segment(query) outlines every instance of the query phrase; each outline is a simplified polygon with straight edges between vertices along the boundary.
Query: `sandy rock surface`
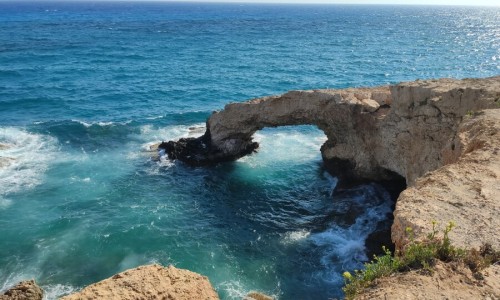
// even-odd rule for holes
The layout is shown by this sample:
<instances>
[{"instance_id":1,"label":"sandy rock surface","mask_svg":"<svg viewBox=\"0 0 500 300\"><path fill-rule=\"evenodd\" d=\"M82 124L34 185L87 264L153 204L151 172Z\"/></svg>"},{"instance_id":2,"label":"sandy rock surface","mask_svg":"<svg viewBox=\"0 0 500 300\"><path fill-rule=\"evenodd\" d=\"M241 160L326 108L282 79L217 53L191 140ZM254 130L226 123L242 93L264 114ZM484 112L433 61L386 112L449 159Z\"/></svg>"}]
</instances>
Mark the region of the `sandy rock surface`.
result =
<instances>
[{"instance_id":1,"label":"sandy rock surface","mask_svg":"<svg viewBox=\"0 0 500 300\"><path fill-rule=\"evenodd\" d=\"M217 294L206 277L190 271L176 268L172 266L164 267L156 264L152 265L142 266L119 273L109 278L86 287L79 292L62 298L64 300L102 299L113 300L165 299L186 300L198 299L203 300L212 300L219 299Z\"/></svg>"},{"instance_id":2,"label":"sandy rock surface","mask_svg":"<svg viewBox=\"0 0 500 300\"><path fill-rule=\"evenodd\" d=\"M484 280L476 280L469 269L459 264L447 264L440 262L436 266L434 273L431 275L423 275L414 271L377 280L375 287L366 290L363 294L358 296L356 299L361 300L377 299L390 300L417 300L426 299L443 300L447 299L460 300L470 300L474 299L495 300L500 299L500 266L492 266L483 271Z\"/></svg>"},{"instance_id":3,"label":"sandy rock surface","mask_svg":"<svg viewBox=\"0 0 500 300\"><path fill-rule=\"evenodd\" d=\"M19 283L13 287L4 292L3 295L0 295L0 300L43 300L43 290L36 284L34 280L26 280L28 281L23 281Z\"/></svg>"}]
</instances>

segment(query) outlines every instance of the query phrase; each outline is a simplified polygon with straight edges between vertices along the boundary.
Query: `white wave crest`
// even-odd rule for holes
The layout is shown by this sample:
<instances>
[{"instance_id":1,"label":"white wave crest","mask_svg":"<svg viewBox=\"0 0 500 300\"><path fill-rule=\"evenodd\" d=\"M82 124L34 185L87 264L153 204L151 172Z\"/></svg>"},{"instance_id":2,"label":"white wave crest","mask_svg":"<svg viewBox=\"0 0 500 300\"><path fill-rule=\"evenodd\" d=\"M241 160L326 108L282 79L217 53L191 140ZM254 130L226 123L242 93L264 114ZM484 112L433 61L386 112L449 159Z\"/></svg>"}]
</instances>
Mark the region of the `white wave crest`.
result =
<instances>
[{"instance_id":1,"label":"white wave crest","mask_svg":"<svg viewBox=\"0 0 500 300\"><path fill-rule=\"evenodd\" d=\"M305 240L310 234L310 232L306 230L297 230L299 231L294 231L286 233L282 238L281 241L282 244L291 244Z\"/></svg>"},{"instance_id":2,"label":"white wave crest","mask_svg":"<svg viewBox=\"0 0 500 300\"><path fill-rule=\"evenodd\" d=\"M312 130L308 132L301 131L300 128L295 129L288 126L284 128L272 129L265 129L254 134L254 140L260 144L257 155L251 156L247 158L240 159L240 162L244 162L252 167L263 166L270 166L279 163L291 161L296 162L305 162L314 160L320 158L320 147L328 138L319 130Z\"/></svg>"},{"instance_id":3,"label":"white wave crest","mask_svg":"<svg viewBox=\"0 0 500 300\"><path fill-rule=\"evenodd\" d=\"M236 280L231 280L233 281L226 281L221 283L218 288L226 292L227 294L227 298L230 299L242 299L248 294L249 290L246 290L243 286L241 282Z\"/></svg>"},{"instance_id":4,"label":"white wave crest","mask_svg":"<svg viewBox=\"0 0 500 300\"><path fill-rule=\"evenodd\" d=\"M119 122L105 121L96 121L88 122L80 120L73 119L72 122L75 122L80 124L87 128L89 128L93 126L101 126L99 127L113 126L117 124L121 125L125 125L131 123L132 121Z\"/></svg>"},{"instance_id":5,"label":"white wave crest","mask_svg":"<svg viewBox=\"0 0 500 300\"><path fill-rule=\"evenodd\" d=\"M44 291L44 295L43 299L45 300L49 300L58 299L63 296L65 296L73 293L77 291L77 288L74 287L69 285L55 284L53 285L43 285L42 287Z\"/></svg>"},{"instance_id":6,"label":"white wave crest","mask_svg":"<svg viewBox=\"0 0 500 300\"><path fill-rule=\"evenodd\" d=\"M320 261L325 269L317 273L324 281L339 282L343 279L339 274L345 270L350 270L362 268L364 262L368 260L365 244L366 240L369 235L376 227L379 222L384 220L391 211L391 206L390 197L386 191L381 197L383 197L380 202L372 203L368 200L375 195L371 193L366 196L351 200L360 202L360 205L365 206L364 212L356 218L355 223L346 228L333 224L325 231L311 234L307 239L317 246L321 248L322 255ZM366 186L368 192L372 191L373 186ZM341 264L337 265L340 260Z\"/></svg>"},{"instance_id":7,"label":"white wave crest","mask_svg":"<svg viewBox=\"0 0 500 300\"><path fill-rule=\"evenodd\" d=\"M178 125L162 127L156 127L152 125L143 125L140 129L141 138L148 143L175 140L196 135L200 133L201 136L205 130L205 124L201 123L200 124L184 125Z\"/></svg>"},{"instance_id":8,"label":"white wave crest","mask_svg":"<svg viewBox=\"0 0 500 300\"><path fill-rule=\"evenodd\" d=\"M7 195L31 188L41 183L43 179L43 174L57 154L57 140L49 136L38 134L34 134L18 128L8 127L0 128L0 158L0 208L8 206L11 202L5 198Z\"/></svg>"}]
</instances>

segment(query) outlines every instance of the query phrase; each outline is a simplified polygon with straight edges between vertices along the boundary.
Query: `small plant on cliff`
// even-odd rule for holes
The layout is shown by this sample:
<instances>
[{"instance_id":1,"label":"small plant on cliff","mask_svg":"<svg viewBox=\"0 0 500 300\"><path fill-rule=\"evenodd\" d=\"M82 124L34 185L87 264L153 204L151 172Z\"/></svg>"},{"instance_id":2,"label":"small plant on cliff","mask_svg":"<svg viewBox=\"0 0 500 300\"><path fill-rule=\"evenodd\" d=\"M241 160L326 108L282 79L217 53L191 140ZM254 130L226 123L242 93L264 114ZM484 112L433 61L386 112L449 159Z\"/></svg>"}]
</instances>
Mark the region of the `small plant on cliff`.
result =
<instances>
[{"instance_id":1,"label":"small plant on cliff","mask_svg":"<svg viewBox=\"0 0 500 300\"><path fill-rule=\"evenodd\" d=\"M414 233L411 228L407 228L406 231L408 238L408 242L400 252L396 252L394 256L386 247L383 246L384 256L375 256L371 262L365 264L365 270L355 270L353 275L349 272L343 272L345 283L343 290L347 299L352 299L364 289L373 285L376 283L376 279L388 276L394 273L412 270L421 270L427 273L432 273L434 265L437 259L445 262L454 261L459 261L465 263L472 271L477 279L481 279L481 274L477 272L489 265L500 262L500 251L495 251L490 245L486 244L481 247L479 251L474 249L467 251L453 246L450 241L449 234L456 225L451 221L444 229L442 237L438 237L437 222L432 221L432 230L423 241L416 241L414 237Z\"/></svg>"},{"instance_id":2,"label":"small plant on cliff","mask_svg":"<svg viewBox=\"0 0 500 300\"><path fill-rule=\"evenodd\" d=\"M393 257L391 251L384 247L383 246L384 256L378 256L374 255L374 259L370 262L365 264L365 270L355 270L353 275L349 272L344 272L343 275L346 284L343 289L347 299L353 299L356 294L357 294L365 288L369 286L378 278L387 276L398 271L401 267L401 260L397 257Z\"/></svg>"}]
</instances>

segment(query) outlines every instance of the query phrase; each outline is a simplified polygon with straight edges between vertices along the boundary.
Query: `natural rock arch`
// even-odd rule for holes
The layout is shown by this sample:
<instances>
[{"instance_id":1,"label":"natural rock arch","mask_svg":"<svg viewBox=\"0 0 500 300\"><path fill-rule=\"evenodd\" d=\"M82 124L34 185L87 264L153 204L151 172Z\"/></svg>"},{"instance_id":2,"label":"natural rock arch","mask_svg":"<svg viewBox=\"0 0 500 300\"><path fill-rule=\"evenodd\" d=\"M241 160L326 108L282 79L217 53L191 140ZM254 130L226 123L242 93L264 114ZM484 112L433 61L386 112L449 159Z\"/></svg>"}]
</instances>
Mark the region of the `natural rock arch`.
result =
<instances>
[{"instance_id":1,"label":"natural rock arch","mask_svg":"<svg viewBox=\"0 0 500 300\"><path fill-rule=\"evenodd\" d=\"M357 143L375 125L376 117L382 115L388 111L391 98L389 86L369 89L326 90L304 91L294 91L278 96L265 97L241 103L233 103L226 105L222 111L214 112L207 121L207 131L202 137L195 139L182 139L177 142L163 143L160 147L165 148L170 158L182 160L193 165L202 165L210 163L237 159L254 151L259 145L253 141L253 133L264 128L295 125L314 125L324 132L328 140L322 147L322 154L334 144L338 146Z\"/></svg>"},{"instance_id":2,"label":"natural rock arch","mask_svg":"<svg viewBox=\"0 0 500 300\"><path fill-rule=\"evenodd\" d=\"M202 165L215 162L233 160L253 152L259 146L252 139L253 134L262 128L290 125L315 125L324 132L328 139L321 149L325 163L332 163L352 168L341 170L356 177L378 180L387 175L386 170L397 173L405 178L410 185L419 177L429 171L436 169L452 157L459 157L456 153L441 152L455 134L459 123L467 113L491 107L499 107L496 103L498 92L494 87L494 83L498 83L500 77L484 79L455 80L447 79L410 82L396 85L371 88L355 88L340 90L293 91L277 96L264 97L240 103L231 103L225 106L223 110L215 112L208 118L205 135L199 137L161 144L172 159L179 159L193 165Z\"/></svg>"},{"instance_id":3,"label":"natural rock arch","mask_svg":"<svg viewBox=\"0 0 500 300\"><path fill-rule=\"evenodd\" d=\"M500 183L500 150L500 77L457 80L447 79L418 81L383 87L334 90L294 91L278 96L264 97L246 102L229 104L221 111L213 113L207 121L207 128L204 136L162 143L159 147L164 149L171 159L178 159L193 165L200 165L237 159L254 151L259 146L251 138L258 129L287 125L315 125L323 131L328 139L321 148L322 157L329 171L346 179L359 178L375 180L391 179L395 172L404 177L409 187L398 197L392 229L392 238L398 248L404 243L406 226L412 226L417 238L429 232L432 220L448 221L453 220L460 224L451 236L454 243L462 247L478 246L483 242L489 242L496 247L500 247L500 240L492 238L496 236L496 228L500 227ZM482 114L475 117L475 112L483 110Z\"/></svg>"}]
</instances>

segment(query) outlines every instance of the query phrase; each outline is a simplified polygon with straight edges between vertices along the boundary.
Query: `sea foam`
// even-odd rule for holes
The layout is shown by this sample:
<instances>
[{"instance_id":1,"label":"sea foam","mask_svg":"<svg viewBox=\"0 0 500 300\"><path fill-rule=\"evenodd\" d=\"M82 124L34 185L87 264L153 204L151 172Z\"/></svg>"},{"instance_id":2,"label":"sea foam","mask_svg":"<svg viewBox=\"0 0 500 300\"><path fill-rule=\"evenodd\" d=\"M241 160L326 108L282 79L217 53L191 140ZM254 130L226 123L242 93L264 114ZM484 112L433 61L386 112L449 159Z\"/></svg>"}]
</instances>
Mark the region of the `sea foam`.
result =
<instances>
[{"instance_id":1,"label":"sea foam","mask_svg":"<svg viewBox=\"0 0 500 300\"><path fill-rule=\"evenodd\" d=\"M380 188L375 185L367 185L362 187L365 193L361 196L355 197L351 200L357 202L360 207L363 207L363 211L355 220L354 224L347 226L342 226L332 223L328 229L324 231L312 234L308 238L315 246L320 248L322 255L320 260L325 269L319 274L324 280L335 282L343 279L338 275L347 270L359 269L363 267L363 263L368 260L366 251L365 242L370 233L376 228L377 224L387 218L387 214L391 212L391 202L389 194L385 191L381 192Z\"/></svg>"},{"instance_id":2,"label":"sea foam","mask_svg":"<svg viewBox=\"0 0 500 300\"><path fill-rule=\"evenodd\" d=\"M30 189L40 184L43 180L43 175L52 160L56 157L58 149L56 139L52 137L45 135L31 133L19 128L9 127L4 127L0 129L0 143L4 146L0 148L0 159L6 163L0 164L0 208L4 208L10 205L12 201L8 199L9 195L26 189Z\"/></svg>"}]
</instances>

